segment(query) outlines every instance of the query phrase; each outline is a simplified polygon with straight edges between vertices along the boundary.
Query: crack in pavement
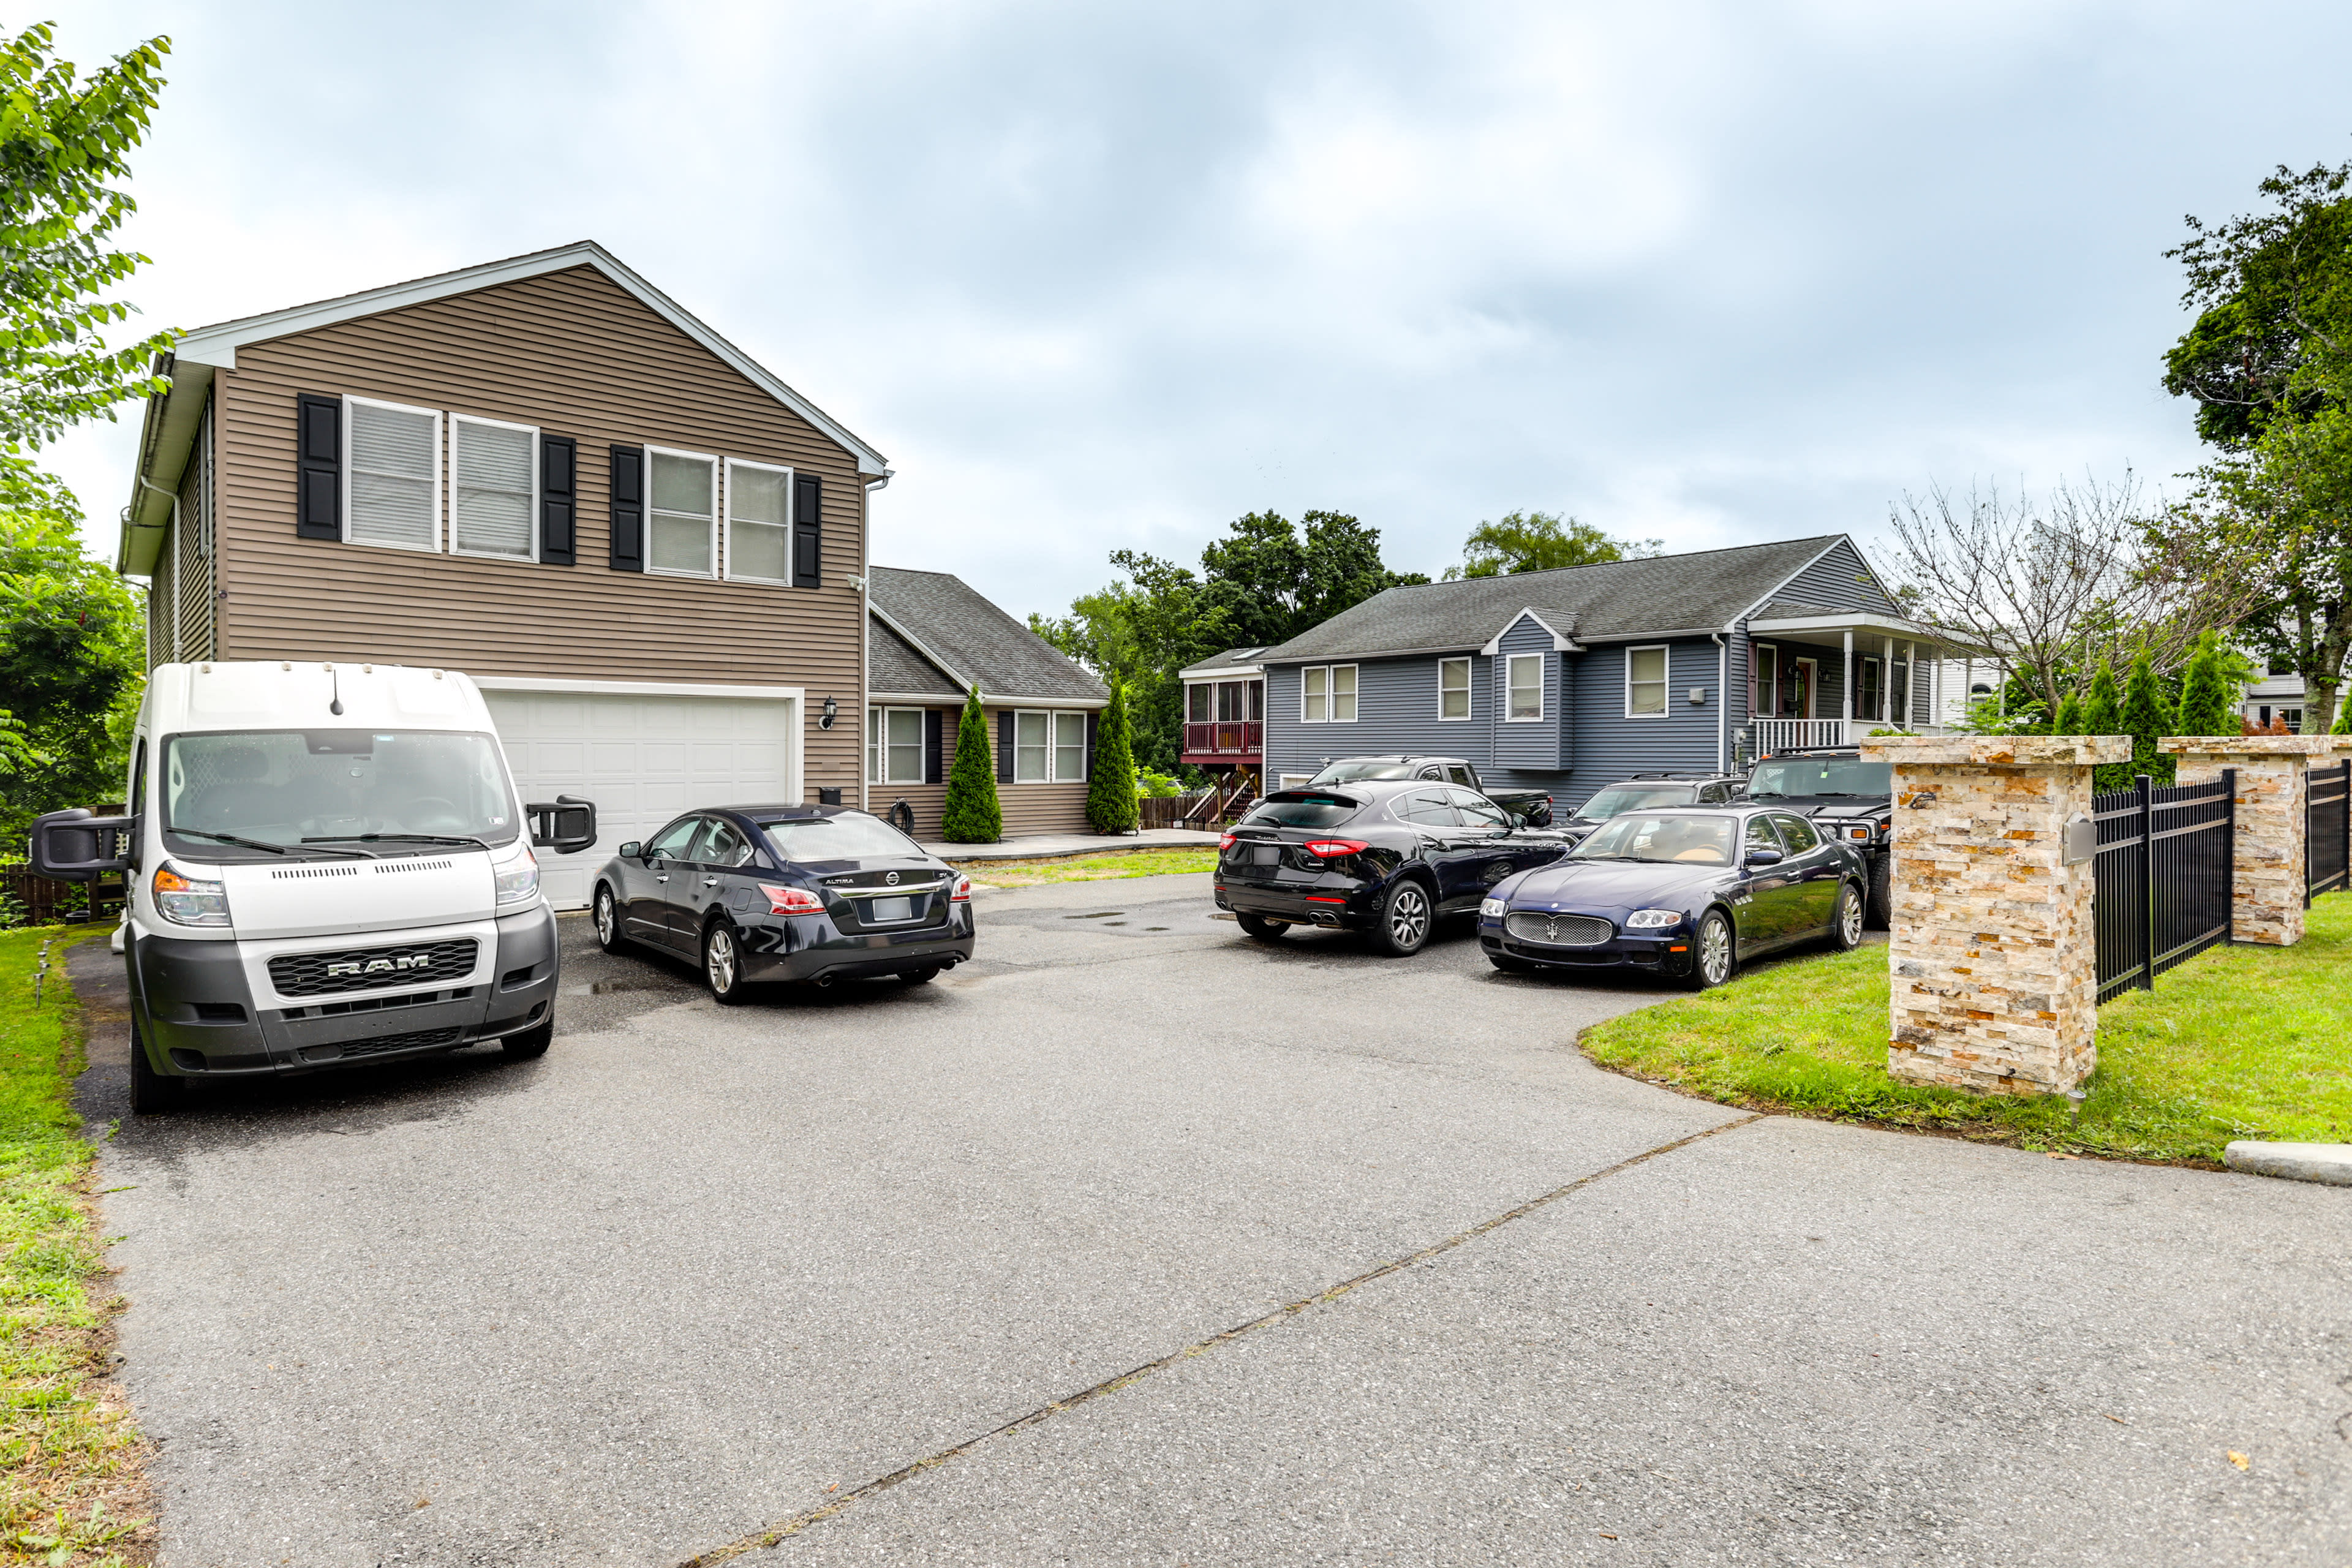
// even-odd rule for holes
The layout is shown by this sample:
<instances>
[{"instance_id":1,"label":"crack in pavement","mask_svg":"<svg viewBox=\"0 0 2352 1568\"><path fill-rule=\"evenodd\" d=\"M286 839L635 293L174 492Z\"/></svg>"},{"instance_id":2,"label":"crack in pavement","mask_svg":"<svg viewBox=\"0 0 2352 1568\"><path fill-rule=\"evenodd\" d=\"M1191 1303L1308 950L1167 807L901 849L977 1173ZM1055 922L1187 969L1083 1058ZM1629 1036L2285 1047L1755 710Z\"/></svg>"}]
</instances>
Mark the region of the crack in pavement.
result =
<instances>
[{"instance_id":1,"label":"crack in pavement","mask_svg":"<svg viewBox=\"0 0 2352 1568\"><path fill-rule=\"evenodd\" d=\"M772 1548L789 1538L911 1478L970 1454L990 1442L1037 1425L1056 1415L1124 1389L1147 1377L1253 1331L1290 1321L1308 1309L1454 1249L1604 1179L1704 1140L1764 1121L1768 1113L1757 1112L1669 1142L1558 1187L1407 1256L1397 1258L1083 1390L1045 1404L1000 1426L869 1481L831 1501L679 1562L675 1568L714 1568L758 1549Z\"/></svg>"}]
</instances>

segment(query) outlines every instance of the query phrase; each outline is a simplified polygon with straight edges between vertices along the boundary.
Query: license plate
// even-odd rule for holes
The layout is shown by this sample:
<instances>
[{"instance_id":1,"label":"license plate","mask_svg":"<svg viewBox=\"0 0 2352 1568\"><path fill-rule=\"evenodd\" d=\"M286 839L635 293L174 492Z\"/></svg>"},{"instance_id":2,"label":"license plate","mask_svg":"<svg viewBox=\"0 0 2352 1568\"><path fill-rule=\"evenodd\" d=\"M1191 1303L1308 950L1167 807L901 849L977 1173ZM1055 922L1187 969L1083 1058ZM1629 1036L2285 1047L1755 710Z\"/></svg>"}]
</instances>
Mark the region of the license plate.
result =
<instances>
[{"instance_id":1,"label":"license plate","mask_svg":"<svg viewBox=\"0 0 2352 1568\"><path fill-rule=\"evenodd\" d=\"M913 900L910 896L872 900L867 904L867 918L869 921L883 923L906 921L914 918Z\"/></svg>"},{"instance_id":2,"label":"license plate","mask_svg":"<svg viewBox=\"0 0 2352 1568\"><path fill-rule=\"evenodd\" d=\"M1279 846L1263 846L1254 847L1252 853L1252 864L1264 866L1278 865L1282 858L1282 851Z\"/></svg>"}]
</instances>

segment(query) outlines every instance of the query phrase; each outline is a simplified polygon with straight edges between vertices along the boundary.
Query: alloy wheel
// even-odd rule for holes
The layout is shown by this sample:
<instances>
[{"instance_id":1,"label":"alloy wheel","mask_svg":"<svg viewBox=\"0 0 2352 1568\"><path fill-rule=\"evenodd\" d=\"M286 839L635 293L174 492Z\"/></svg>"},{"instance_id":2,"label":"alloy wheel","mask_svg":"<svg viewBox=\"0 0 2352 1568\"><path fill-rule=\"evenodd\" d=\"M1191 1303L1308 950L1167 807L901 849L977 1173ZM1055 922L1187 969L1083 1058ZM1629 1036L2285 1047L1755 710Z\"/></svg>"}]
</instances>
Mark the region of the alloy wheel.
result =
<instances>
[{"instance_id":1,"label":"alloy wheel","mask_svg":"<svg viewBox=\"0 0 2352 1568\"><path fill-rule=\"evenodd\" d=\"M730 931L721 924L712 931L706 946L706 969L711 989L716 994L723 996L734 990L737 978L737 958Z\"/></svg>"},{"instance_id":2,"label":"alloy wheel","mask_svg":"<svg viewBox=\"0 0 2352 1568\"><path fill-rule=\"evenodd\" d=\"M1839 913L1842 944L1850 949L1859 946L1862 940L1864 914L1861 898L1850 883L1841 889Z\"/></svg>"},{"instance_id":3,"label":"alloy wheel","mask_svg":"<svg viewBox=\"0 0 2352 1568\"><path fill-rule=\"evenodd\" d=\"M1429 924L1429 909L1426 898L1415 884L1406 883L1398 892L1391 903L1389 913L1390 933L1397 946L1408 949L1418 946L1425 938Z\"/></svg>"},{"instance_id":4,"label":"alloy wheel","mask_svg":"<svg viewBox=\"0 0 2352 1568\"><path fill-rule=\"evenodd\" d=\"M612 945L616 934L616 913L613 895L608 889L599 889L594 911L595 925L600 942L608 947Z\"/></svg>"},{"instance_id":5,"label":"alloy wheel","mask_svg":"<svg viewBox=\"0 0 2352 1568\"><path fill-rule=\"evenodd\" d=\"M1731 938L1727 923L1718 918L1705 922L1699 934L1699 961L1707 984L1719 985L1728 977L1731 962Z\"/></svg>"}]
</instances>

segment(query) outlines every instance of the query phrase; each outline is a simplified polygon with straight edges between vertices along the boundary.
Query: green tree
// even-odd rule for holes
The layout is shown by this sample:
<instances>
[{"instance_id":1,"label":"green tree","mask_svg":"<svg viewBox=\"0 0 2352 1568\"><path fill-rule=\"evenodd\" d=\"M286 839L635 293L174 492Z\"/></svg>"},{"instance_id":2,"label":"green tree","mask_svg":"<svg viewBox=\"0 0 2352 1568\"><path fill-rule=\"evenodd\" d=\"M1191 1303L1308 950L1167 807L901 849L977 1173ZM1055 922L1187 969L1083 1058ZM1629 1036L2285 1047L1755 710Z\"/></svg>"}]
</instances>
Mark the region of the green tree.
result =
<instances>
[{"instance_id":1,"label":"green tree","mask_svg":"<svg viewBox=\"0 0 2352 1568\"><path fill-rule=\"evenodd\" d=\"M1484 577L1603 563L1656 555L1663 550L1663 540L1621 541L1569 515L1514 511L1498 520L1480 522L1465 538L1463 563L1446 569L1444 580Z\"/></svg>"},{"instance_id":2,"label":"green tree","mask_svg":"<svg viewBox=\"0 0 2352 1568\"><path fill-rule=\"evenodd\" d=\"M1213 541L1202 550L1201 615L1221 622L1227 646L1273 647L1390 588L1429 581L1425 575L1394 574L1381 561L1378 531L1349 514L1313 510L1304 513L1298 527L1276 513L1251 513L1234 521L1226 538Z\"/></svg>"},{"instance_id":3,"label":"green tree","mask_svg":"<svg viewBox=\"0 0 2352 1568\"><path fill-rule=\"evenodd\" d=\"M2122 717L2122 694L2110 660L2102 658L2095 670L2084 708L2083 732L2093 736L2113 736L2126 733ZM2110 791L2129 786L2132 770L2129 763L2105 763L2095 767L2094 786L2098 791Z\"/></svg>"},{"instance_id":4,"label":"green tree","mask_svg":"<svg viewBox=\"0 0 2352 1568\"><path fill-rule=\"evenodd\" d=\"M0 254L7 258L0 271L0 441L11 452L53 440L68 426L99 416L112 418L116 405L160 392L167 384L148 371L176 335L164 331L117 348L106 343L105 328L129 320L134 307L100 296L126 280L148 258L113 247L118 231L136 205L115 183L129 176L127 155L142 139L164 81L159 72L171 41L162 36L142 43L81 80L73 63L55 59L53 27L44 22L0 40Z\"/></svg>"},{"instance_id":5,"label":"green tree","mask_svg":"<svg viewBox=\"0 0 2352 1568\"><path fill-rule=\"evenodd\" d=\"M954 757L949 778L942 816L942 837L947 842L969 844L993 843L1003 838L1003 821L988 724L977 685L971 689L959 723Z\"/></svg>"},{"instance_id":6,"label":"green tree","mask_svg":"<svg viewBox=\"0 0 2352 1568\"><path fill-rule=\"evenodd\" d=\"M2059 714L2053 731L2053 735L2070 737L2082 735L2087 732L2084 728L2084 704L2077 693L2069 691L2059 708Z\"/></svg>"},{"instance_id":7,"label":"green tree","mask_svg":"<svg viewBox=\"0 0 2352 1568\"><path fill-rule=\"evenodd\" d=\"M2126 684L2122 714L2123 731L2133 740L2132 773L2147 773L2159 785L2174 783L2175 759L2158 751L2158 738L2174 731L2174 716L2166 711L2151 662L2145 655L2134 660Z\"/></svg>"},{"instance_id":8,"label":"green tree","mask_svg":"<svg viewBox=\"0 0 2352 1568\"><path fill-rule=\"evenodd\" d=\"M2186 668L2179 720L2180 735L2207 737L2239 733L2234 689L2226 678L2224 647L2219 634L2209 628L2199 639Z\"/></svg>"},{"instance_id":9,"label":"green tree","mask_svg":"<svg viewBox=\"0 0 2352 1568\"><path fill-rule=\"evenodd\" d=\"M1122 684L1114 682L1098 726L1092 764L1087 810L1089 821L1099 833L1123 833L1136 826L1139 819L1136 771L1129 739L1129 725Z\"/></svg>"},{"instance_id":10,"label":"green tree","mask_svg":"<svg viewBox=\"0 0 2352 1568\"><path fill-rule=\"evenodd\" d=\"M2331 733L2337 735L2352 735L2352 700L2347 700L2342 704L2336 722Z\"/></svg>"}]
</instances>

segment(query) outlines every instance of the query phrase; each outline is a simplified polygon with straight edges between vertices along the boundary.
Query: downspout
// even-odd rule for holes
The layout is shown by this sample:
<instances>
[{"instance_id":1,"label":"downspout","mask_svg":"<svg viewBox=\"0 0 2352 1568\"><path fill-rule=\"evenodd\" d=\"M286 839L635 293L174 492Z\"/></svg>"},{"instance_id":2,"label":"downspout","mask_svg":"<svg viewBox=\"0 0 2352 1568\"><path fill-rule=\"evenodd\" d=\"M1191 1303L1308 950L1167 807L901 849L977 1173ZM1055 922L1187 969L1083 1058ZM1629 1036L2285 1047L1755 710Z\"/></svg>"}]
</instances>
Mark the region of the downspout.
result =
<instances>
[{"instance_id":1,"label":"downspout","mask_svg":"<svg viewBox=\"0 0 2352 1568\"><path fill-rule=\"evenodd\" d=\"M1718 739L1717 773L1727 772L1727 725L1728 714L1727 659L1728 647L1721 632L1711 634L1718 648L1718 677L1717 696L1718 716Z\"/></svg>"}]
</instances>

